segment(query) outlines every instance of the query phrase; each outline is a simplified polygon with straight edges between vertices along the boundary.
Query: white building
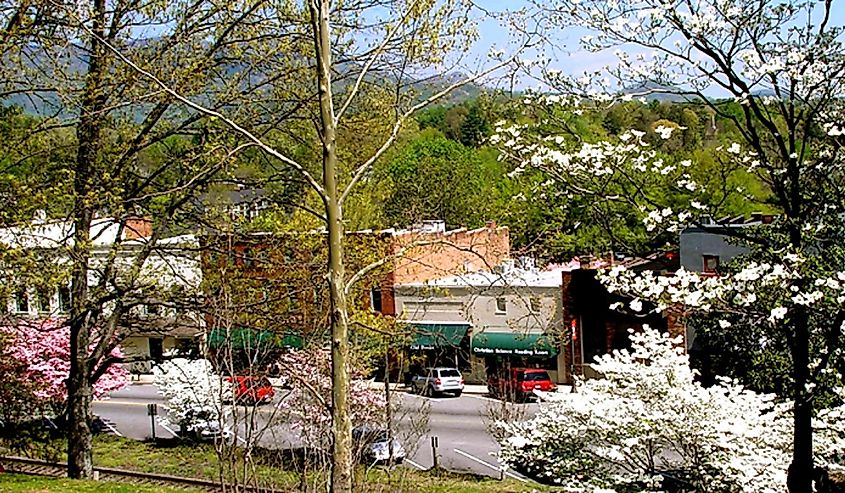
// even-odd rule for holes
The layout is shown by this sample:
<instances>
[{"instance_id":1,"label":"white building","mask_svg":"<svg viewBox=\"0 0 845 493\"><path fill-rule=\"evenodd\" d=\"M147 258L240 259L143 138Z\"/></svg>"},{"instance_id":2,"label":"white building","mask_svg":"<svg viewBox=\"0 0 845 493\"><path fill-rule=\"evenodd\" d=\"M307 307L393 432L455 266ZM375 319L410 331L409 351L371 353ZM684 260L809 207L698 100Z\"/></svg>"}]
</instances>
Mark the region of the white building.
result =
<instances>
[{"instance_id":1,"label":"white building","mask_svg":"<svg viewBox=\"0 0 845 493\"><path fill-rule=\"evenodd\" d=\"M89 287L108 291L128 287L127 292L121 299L130 309L121 327L122 347L127 356L160 359L163 355L178 349L187 349L203 331L203 318L186 302L199 299L201 272L198 240L192 235L159 239L134 276L130 274L138 261L140 252L150 244L152 232L152 221L139 218L128 218L121 221L114 218L97 218L92 222L90 234L92 246L88 277ZM27 226L0 228L0 244L2 248L0 275L0 296L6 298L6 316L13 319L19 317L64 317L70 307L70 258L75 226L71 222L37 220ZM149 361L130 365L133 371L146 372L150 366ZM113 269L116 275L109 274L107 269Z\"/></svg>"},{"instance_id":2,"label":"white building","mask_svg":"<svg viewBox=\"0 0 845 493\"><path fill-rule=\"evenodd\" d=\"M541 270L534 267L533 262L507 260L492 270L447 277L423 283L404 284L396 287L396 315L417 332L410 350L426 353L427 364L458 364L465 373L468 381L485 381L487 373L506 366L546 368L554 380L563 378L563 357L559 354L563 335L562 274L565 269Z\"/></svg>"}]
</instances>

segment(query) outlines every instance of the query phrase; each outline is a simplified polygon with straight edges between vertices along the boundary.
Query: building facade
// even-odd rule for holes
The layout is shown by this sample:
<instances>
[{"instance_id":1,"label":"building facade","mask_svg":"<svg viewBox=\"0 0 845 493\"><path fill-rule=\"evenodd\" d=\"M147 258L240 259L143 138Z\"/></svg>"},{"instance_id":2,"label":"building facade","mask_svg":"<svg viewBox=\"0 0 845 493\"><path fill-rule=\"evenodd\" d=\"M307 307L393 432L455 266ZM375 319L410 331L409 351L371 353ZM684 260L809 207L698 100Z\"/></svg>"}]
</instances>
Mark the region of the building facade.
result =
<instances>
[{"instance_id":1,"label":"building facade","mask_svg":"<svg viewBox=\"0 0 845 493\"><path fill-rule=\"evenodd\" d=\"M485 382L488 376L506 367L533 367L546 369L557 382L563 378L562 358L560 352L564 318L561 294L562 269L542 270L535 268L531 262L524 259L519 263L507 259L492 269L451 276L424 282L412 282L397 286L397 315L413 335L410 351L425 352L426 364L458 366L468 382Z\"/></svg>"}]
</instances>

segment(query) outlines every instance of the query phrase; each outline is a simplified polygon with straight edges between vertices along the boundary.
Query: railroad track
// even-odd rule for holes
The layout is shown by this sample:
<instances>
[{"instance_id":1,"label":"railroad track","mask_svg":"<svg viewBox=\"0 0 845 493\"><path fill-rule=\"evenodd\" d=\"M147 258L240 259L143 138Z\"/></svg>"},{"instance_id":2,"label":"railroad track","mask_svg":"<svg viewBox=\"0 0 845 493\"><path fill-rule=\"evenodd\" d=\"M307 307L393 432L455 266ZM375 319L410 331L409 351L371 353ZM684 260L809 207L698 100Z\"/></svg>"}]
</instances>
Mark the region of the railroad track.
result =
<instances>
[{"instance_id":1,"label":"railroad track","mask_svg":"<svg viewBox=\"0 0 845 493\"><path fill-rule=\"evenodd\" d=\"M173 487L174 488L187 488L197 491L209 492L236 491L235 486L225 485L213 481L157 474L151 474L112 468L97 467L93 468L99 480ZM34 475L54 477L66 477L67 467L65 463L57 462L51 462L35 459L13 456L0 456L0 462L7 472ZM281 490L249 486L240 486L236 490L247 493L287 493Z\"/></svg>"}]
</instances>

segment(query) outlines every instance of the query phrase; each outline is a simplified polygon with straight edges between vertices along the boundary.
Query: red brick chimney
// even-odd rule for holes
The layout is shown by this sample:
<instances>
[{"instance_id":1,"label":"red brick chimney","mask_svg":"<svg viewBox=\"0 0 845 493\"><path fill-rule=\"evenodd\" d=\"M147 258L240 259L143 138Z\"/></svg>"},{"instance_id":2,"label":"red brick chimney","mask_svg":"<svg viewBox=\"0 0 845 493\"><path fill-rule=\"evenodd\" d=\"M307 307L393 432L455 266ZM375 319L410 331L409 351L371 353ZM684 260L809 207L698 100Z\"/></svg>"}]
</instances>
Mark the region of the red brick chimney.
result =
<instances>
[{"instance_id":1,"label":"red brick chimney","mask_svg":"<svg viewBox=\"0 0 845 493\"><path fill-rule=\"evenodd\" d=\"M148 237L152 235L152 219L134 216L126 219L124 230L124 240L131 240Z\"/></svg>"}]
</instances>

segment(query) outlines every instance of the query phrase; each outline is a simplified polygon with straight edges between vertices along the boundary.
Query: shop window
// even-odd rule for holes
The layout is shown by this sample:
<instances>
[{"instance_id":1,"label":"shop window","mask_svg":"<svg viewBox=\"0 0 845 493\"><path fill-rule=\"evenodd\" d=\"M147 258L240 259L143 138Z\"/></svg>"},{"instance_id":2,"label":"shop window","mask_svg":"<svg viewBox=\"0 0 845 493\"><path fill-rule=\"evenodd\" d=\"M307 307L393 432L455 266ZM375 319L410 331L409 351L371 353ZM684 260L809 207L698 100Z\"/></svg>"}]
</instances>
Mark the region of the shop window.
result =
<instances>
[{"instance_id":1,"label":"shop window","mask_svg":"<svg viewBox=\"0 0 845 493\"><path fill-rule=\"evenodd\" d=\"M719 267L720 263L720 258L716 255L703 255L703 273L714 273L718 272Z\"/></svg>"},{"instance_id":2,"label":"shop window","mask_svg":"<svg viewBox=\"0 0 845 493\"><path fill-rule=\"evenodd\" d=\"M16 293L15 298L15 308L18 313L29 313L29 303L28 296L25 290L21 290Z\"/></svg>"},{"instance_id":3,"label":"shop window","mask_svg":"<svg viewBox=\"0 0 845 493\"><path fill-rule=\"evenodd\" d=\"M71 307L71 293L70 288L65 286L58 289L58 294L59 310L62 312L68 312Z\"/></svg>"},{"instance_id":4,"label":"shop window","mask_svg":"<svg viewBox=\"0 0 845 493\"><path fill-rule=\"evenodd\" d=\"M507 312L507 303L506 298L502 297L497 297L496 300L496 313L499 314L506 314Z\"/></svg>"}]
</instances>

